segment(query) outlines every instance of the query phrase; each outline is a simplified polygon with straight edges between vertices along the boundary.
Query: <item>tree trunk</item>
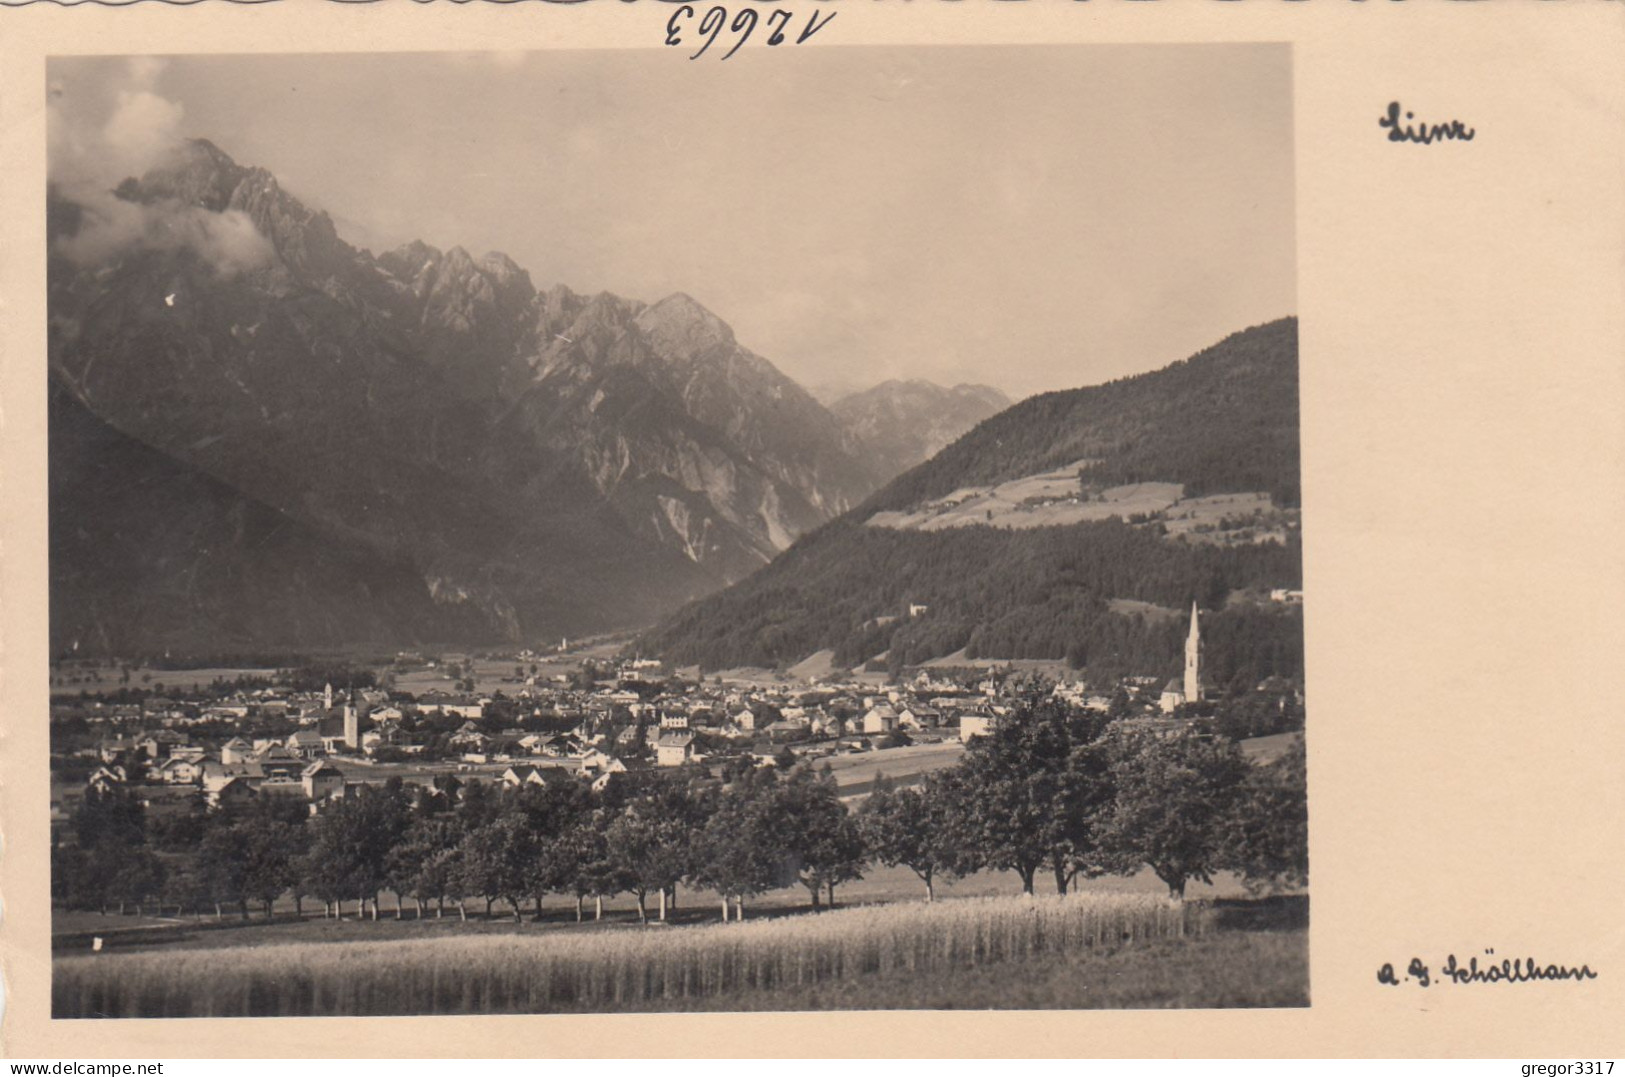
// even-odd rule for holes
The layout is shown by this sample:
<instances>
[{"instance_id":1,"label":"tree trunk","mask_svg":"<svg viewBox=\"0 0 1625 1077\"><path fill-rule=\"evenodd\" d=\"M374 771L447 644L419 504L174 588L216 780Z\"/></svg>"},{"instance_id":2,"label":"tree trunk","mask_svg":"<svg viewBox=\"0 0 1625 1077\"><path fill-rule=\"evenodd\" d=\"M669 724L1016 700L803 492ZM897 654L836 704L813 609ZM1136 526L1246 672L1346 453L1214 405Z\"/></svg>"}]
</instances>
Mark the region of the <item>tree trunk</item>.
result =
<instances>
[{"instance_id":1,"label":"tree trunk","mask_svg":"<svg viewBox=\"0 0 1625 1077\"><path fill-rule=\"evenodd\" d=\"M730 915L729 899L724 895L721 900L722 910L722 920L725 924L729 921Z\"/></svg>"},{"instance_id":2,"label":"tree trunk","mask_svg":"<svg viewBox=\"0 0 1625 1077\"><path fill-rule=\"evenodd\" d=\"M511 899L513 918L515 923L522 923L521 910L521 900L517 895Z\"/></svg>"},{"instance_id":3,"label":"tree trunk","mask_svg":"<svg viewBox=\"0 0 1625 1077\"><path fill-rule=\"evenodd\" d=\"M268 900L264 902L265 908L265 916L267 921L269 922L274 920L274 913L273 909L274 901Z\"/></svg>"},{"instance_id":4,"label":"tree trunk","mask_svg":"<svg viewBox=\"0 0 1625 1077\"><path fill-rule=\"evenodd\" d=\"M223 919L223 911L221 903L217 901L214 905L216 913L216 920L219 921Z\"/></svg>"},{"instance_id":5,"label":"tree trunk","mask_svg":"<svg viewBox=\"0 0 1625 1077\"><path fill-rule=\"evenodd\" d=\"M832 880L827 882L827 907L833 910L836 906L835 897L835 882Z\"/></svg>"},{"instance_id":6,"label":"tree trunk","mask_svg":"<svg viewBox=\"0 0 1625 1077\"><path fill-rule=\"evenodd\" d=\"M1052 867L1056 885L1057 893L1064 896L1068 892L1069 876L1062 861L1058 859L1052 862Z\"/></svg>"},{"instance_id":7,"label":"tree trunk","mask_svg":"<svg viewBox=\"0 0 1625 1077\"><path fill-rule=\"evenodd\" d=\"M488 922L492 917L492 908L494 902L492 898L488 897L484 899L486 904L485 911L485 918Z\"/></svg>"},{"instance_id":8,"label":"tree trunk","mask_svg":"<svg viewBox=\"0 0 1625 1077\"><path fill-rule=\"evenodd\" d=\"M678 906L677 902L678 886L674 883L669 888L669 909L676 910Z\"/></svg>"},{"instance_id":9,"label":"tree trunk","mask_svg":"<svg viewBox=\"0 0 1625 1077\"><path fill-rule=\"evenodd\" d=\"M467 922L466 903L464 899L459 898L457 902L460 918L462 922Z\"/></svg>"},{"instance_id":10,"label":"tree trunk","mask_svg":"<svg viewBox=\"0 0 1625 1077\"><path fill-rule=\"evenodd\" d=\"M934 902L934 884L933 880L934 872L929 870L921 874L926 888L926 902L930 903Z\"/></svg>"},{"instance_id":11,"label":"tree trunk","mask_svg":"<svg viewBox=\"0 0 1625 1077\"><path fill-rule=\"evenodd\" d=\"M445 899L444 895L437 895L437 919L443 918L445 906Z\"/></svg>"},{"instance_id":12,"label":"tree trunk","mask_svg":"<svg viewBox=\"0 0 1625 1077\"><path fill-rule=\"evenodd\" d=\"M249 918L248 905L246 898L242 899L239 899L239 906L241 919L246 921Z\"/></svg>"},{"instance_id":13,"label":"tree trunk","mask_svg":"<svg viewBox=\"0 0 1625 1077\"><path fill-rule=\"evenodd\" d=\"M822 911L820 903L820 882L816 881L807 884L811 897L811 907L814 912L818 913Z\"/></svg>"},{"instance_id":14,"label":"tree trunk","mask_svg":"<svg viewBox=\"0 0 1625 1077\"><path fill-rule=\"evenodd\" d=\"M1029 895L1034 894L1034 879L1036 872L1036 866L1019 866L1017 870L1022 880L1024 894Z\"/></svg>"},{"instance_id":15,"label":"tree trunk","mask_svg":"<svg viewBox=\"0 0 1625 1077\"><path fill-rule=\"evenodd\" d=\"M576 894L575 916L576 922L579 923L583 921L583 895Z\"/></svg>"},{"instance_id":16,"label":"tree trunk","mask_svg":"<svg viewBox=\"0 0 1625 1077\"><path fill-rule=\"evenodd\" d=\"M659 908L658 917L661 922L665 922L667 918L667 889L662 887L659 892Z\"/></svg>"},{"instance_id":17,"label":"tree trunk","mask_svg":"<svg viewBox=\"0 0 1625 1077\"><path fill-rule=\"evenodd\" d=\"M595 899L595 921L601 920L603 916L603 897L600 893L599 895L594 895Z\"/></svg>"},{"instance_id":18,"label":"tree trunk","mask_svg":"<svg viewBox=\"0 0 1625 1077\"><path fill-rule=\"evenodd\" d=\"M735 898L736 912L736 921L742 922L744 918L744 900L742 895Z\"/></svg>"},{"instance_id":19,"label":"tree trunk","mask_svg":"<svg viewBox=\"0 0 1625 1077\"><path fill-rule=\"evenodd\" d=\"M646 895L644 890L637 890L636 895L638 905L639 921L643 924L647 924L646 901Z\"/></svg>"},{"instance_id":20,"label":"tree trunk","mask_svg":"<svg viewBox=\"0 0 1625 1077\"><path fill-rule=\"evenodd\" d=\"M296 918L302 920L302 897L297 891L295 894Z\"/></svg>"}]
</instances>

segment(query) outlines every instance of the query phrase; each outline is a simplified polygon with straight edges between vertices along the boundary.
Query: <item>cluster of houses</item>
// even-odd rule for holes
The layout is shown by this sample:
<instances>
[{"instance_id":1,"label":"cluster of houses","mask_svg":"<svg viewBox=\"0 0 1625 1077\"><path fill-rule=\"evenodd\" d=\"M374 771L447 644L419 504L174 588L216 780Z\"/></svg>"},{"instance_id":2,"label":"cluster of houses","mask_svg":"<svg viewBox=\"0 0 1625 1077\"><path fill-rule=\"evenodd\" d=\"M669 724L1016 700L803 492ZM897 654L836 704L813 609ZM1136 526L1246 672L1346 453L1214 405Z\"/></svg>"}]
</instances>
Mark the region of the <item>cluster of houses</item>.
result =
<instances>
[{"instance_id":1,"label":"cluster of houses","mask_svg":"<svg viewBox=\"0 0 1625 1077\"><path fill-rule=\"evenodd\" d=\"M314 806L399 773L424 782L431 773L464 770L514 786L580 778L599 788L630 766L678 767L704 758L749 753L763 764L783 754L822 755L884 746L902 734L916 740L968 740L987 733L1015 702L1007 677L992 672L956 677L927 670L885 688L861 683L782 683L755 686L663 677L658 662L629 661L589 687L574 687L564 678L522 680L513 695L430 692L413 697L372 689L297 693L265 688L219 699L191 701L149 696L142 704L89 705L92 725L138 733L107 737L81 752L95 757L88 785L104 788L137 780L200 789L214 805L257 795L300 796ZM1106 693L1079 682L1060 681L1048 690L1072 705L1106 712L1124 689L1146 715L1167 714L1204 694L1199 631L1194 611L1184 677L1157 690L1158 678L1129 678ZM250 735L245 731L269 729L280 735Z\"/></svg>"},{"instance_id":2,"label":"cluster of houses","mask_svg":"<svg viewBox=\"0 0 1625 1077\"><path fill-rule=\"evenodd\" d=\"M363 783L384 781L403 764L445 762L517 785L573 775L601 785L629 766L678 767L713 753L753 752L763 762L787 746L796 752L862 750L880 738L900 733L947 739L984 732L997 713L992 681L970 688L926 675L882 691L860 685L784 685L749 687L661 679L655 662L628 662L610 678L586 690L530 681L512 697L430 692L409 703L380 690L295 693L263 689L209 702L149 696L141 705L93 706L91 718L115 728L141 727L139 732L107 737L81 752L96 757L88 785L103 788L135 781L201 789L214 805L257 795L297 795L317 805ZM221 730L271 727L292 730L277 736L223 735ZM425 716L441 731L434 760L422 756L429 739Z\"/></svg>"}]
</instances>

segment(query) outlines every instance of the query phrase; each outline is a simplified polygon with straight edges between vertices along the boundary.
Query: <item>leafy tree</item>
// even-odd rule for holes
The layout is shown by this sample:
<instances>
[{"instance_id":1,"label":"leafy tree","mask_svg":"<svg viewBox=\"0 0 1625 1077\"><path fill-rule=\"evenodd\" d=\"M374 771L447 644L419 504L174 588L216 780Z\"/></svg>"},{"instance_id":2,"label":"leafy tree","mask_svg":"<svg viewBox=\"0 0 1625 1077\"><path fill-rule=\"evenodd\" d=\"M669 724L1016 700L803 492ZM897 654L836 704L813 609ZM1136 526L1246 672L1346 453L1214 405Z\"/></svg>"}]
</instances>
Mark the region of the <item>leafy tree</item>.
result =
<instances>
[{"instance_id":1,"label":"leafy tree","mask_svg":"<svg viewBox=\"0 0 1625 1077\"><path fill-rule=\"evenodd\" d=\"M562 857L559 866L570 869L569 888L576 898L577 919L581 919L583 899L589 896L595 898L595 919L602 919L604 898L613 896L624 888L626 881L622 866L612 857L607 838L610 814L602 808L578 819L554 846L553 853Z\"/></svg>"},{"instance_id":2,"label":"leafy tree","mask_svg":"<svg viewBox=\"0 0 1625 1077\"><path fill-rule=\"evenodd\" d=\"M126 903L135 904L139 913L143 905L161 895L165 877L165 866L151 851L142 846L129 847L103 844L91 852L89 870L98 877L106 880L109 898L118 902L121 913Z\"/></svg>"},{"instance_id":3,"label":"leafy tree","mask_svg":"<svg viewBox=\"0 0 1625 1077\"><path fill-rule=\"evenodd\" d=\"M146 824L144 808L139 798L127 789L88 787L72 815L71 823L79 846L88 850L106 844L130 847L146 844Z\"/></svg>"},{"instance_id":4,"label":"leafy tree","mask_svg":"<svg viewBox=\"0 0 1625 1077\"><path fill-rule=\"evenodd\" d=\"M153 844L159 849L168 852L181 852L195 850L200 844L209 825L210 813L206 796L200 788L196 793L188 797L182 809L154 817L149 827Z\"/></svg>"},{"instance_id":5,"label":"leafy tree","mask_svg":"<svg viewBox=\"0 0 1625 1077\"><path fill-rule=\"evenodd\" d=\"M1308 822L1304 742L1299 737L1282 756L1265 765L1252 767L1242 781L1225 827L1225 863L1241 875L1249 892L1257 892L1308 885Z\"/></svg>"},{"instance_id":6,"label":"leafy tree","mask_svg":"<svg viewBox=\"0 0 1625 1077\"><path fill-rule=\"evenodd\" d=\"M246 863L241 853L238 834L235 827L224 825L211 827L206 834L199 851L197 868L203 888L214 905L217 919L222 915L222 906L237 905L244 920L248 917L245 877Z\"/></svg>"},{"instance_id":7,"label":"leafy tree","mask_svg":"<svg viewBox=\"0 0 1625 1077\"><path fill-rule=\"evenodd\" d=\"M976 739L960 766L956 823L988 866L1018 873L1025 892L1032 894L1037 871L1047 865L1053 872L1058 892L1064 893L1077 873L1096 873L1104 868L1098 845L1098 820L1110 781L1097 742L1106 720L1099 716L1047 701L1026 706L998 721L988 735Z\"/></svg>"},{"instance_id":8,"label":"leafy tree","mask_svg":"<svg viewBox=\"0 0 1625 1077\"><path fill-rule=\"evenodd\" d=\"M132 791L115 788L104 790L89 787L70 819L78 846L77 852L59 854L54 865L63 871L60 889L53 878L53 886L70 906L105 908L116 902L121 914L128 903L140 906L159 895L163 885L164 867L147 845L145 809Z\"/></svg>"},{"instance_id":9,"label":"leafy tree","mask_svg":"<svg viewBox=\"0 0 1625 1077\"><path fill-rule=\"evenodd\" d=\"M274 901L290 888L296 888L299 882L298 862L304 851L307 835L303 827L285 822L275 821L231 827L227 832L236 839L237 853L241 861L240 886L243 897L261 901L268 919L272 918Z\"/></svg>"},{"instance_id":10,"label":"leafy tree","mask_svg":"<svg viewBox=\"0 0 1625 1077\"><path fill-rule=\"evenodd\" d=\"M775 770L757 768L741 776L725 789L701 832L692 877L697 884L721 894L725 919L730 899L742 910L745 899L792 882L795 874L786 871L789 850L784 821L777 810Z\"/></svg>"},{"instance_id":11,"label":"leafy tree","mask_svg":"<svg viewBox=\"0 0 1625 1077\"><path fill-rule=\"evenodd\" d=\"M629 803L610 824L606 834L606 843L615 872L637 899L640 922L647 922L646 898L651 891L661 896L660 920L666 919L666 894L681 880L688 870L689 848L684 820L663 814L652 799Z\"/></svg>"},{"instance_id":12,"label":"leafy tree","mask_svg":"<svg viewBox=\"0 0 1625 1077\"><path fill-rule=\"evenodd\" d=\"M304 858L306 884L312 892L325 900L341 902L345 896L357 896L362 911L371 898L373 920L378 918L377 896L390 879L390 854L405 833L409 822L409 804L398 777L382 786L361 786L355 795L332 802L315 818L309 855Z\"/></svg>"},{"instance_id":13,"label":"leafy tree","mask_svg":"<svg viewBox=\"0 0 1625 1077\"><path fill-rule=\"evenodd\" d=\"M865 803L859 817L869 852L881 863L889 867L905 865L919 877L925 886L927 903L934 900L934 884L940 878L950 879L976 871L978 865L971 840L954 830L954 822L964 814L955 810L953 801L955 773L950 771L929 773L920 786L895 789L881 781Z\"/></svg>"},{"instance_id":14,"label":"leafy tree","mask_svg":"<svg viewBox=\"0 0 1625 1077\"><path fill-rule=\"evenodd\" d=\"M532 891L534 867L538 852L536 838L521 814L511 811L501 814L491 822L468 833L461 842L461 886L467 892L484 897L486 904L486 918L490 919L494 899L506 900L510 905L516 922L521 918L521 902Z\"/></svg>"},{"instance_id":15,"label":"leafy tree","mask_svg":"<svg viewBox=\"0 0 1625 1077\"><path fill-rule=\"evenodd\" d=\"M448 813L432 814L420 810L413 818L400 842L391 850L387 866L390 885L399 893L413 897L420 919L427 902L435 902L438 917L443 917L446 898L462 890L453 883L453 861L447 854L460 842L463 833L456 819ZM420 805L433 798L420 798Z\"/></svg>"},{"instance_id":16,"label":"leafy tree","mask_svg":"<svg viewBox=\"0 0 1625 1077\"><path fill-rule=\"evenodd\" d=\"M1169 887L1170 896L1182 898L1188 879L1211 882L1211 873L1224 865L1227 825L1233 821L1236 803L1249 766L1232 741L1190 732L1171 735L1136 733L1119 735L1111 746L1114 798L1103 825L1103 844L1116 859L1118 870L1127 873L1144 863Z\"/></svg>"},{"instance_id":17,"label":"leafy tree","mask_svg":"<svg viewBox=\"0 0 1625 1077\"><path fill-rule=\"evenodd\" d=\"M840 884L861 878L867 853L862 830L839 799L838 787L831 771L815 776L807 765L792 771L787 779L777 784L779 817L788 823L788 850L799 864L798 879L809 891L813 910L820 910L820 889L827 891L830 907L834 906L834 889Z\"/></svg>"}]
</instances>

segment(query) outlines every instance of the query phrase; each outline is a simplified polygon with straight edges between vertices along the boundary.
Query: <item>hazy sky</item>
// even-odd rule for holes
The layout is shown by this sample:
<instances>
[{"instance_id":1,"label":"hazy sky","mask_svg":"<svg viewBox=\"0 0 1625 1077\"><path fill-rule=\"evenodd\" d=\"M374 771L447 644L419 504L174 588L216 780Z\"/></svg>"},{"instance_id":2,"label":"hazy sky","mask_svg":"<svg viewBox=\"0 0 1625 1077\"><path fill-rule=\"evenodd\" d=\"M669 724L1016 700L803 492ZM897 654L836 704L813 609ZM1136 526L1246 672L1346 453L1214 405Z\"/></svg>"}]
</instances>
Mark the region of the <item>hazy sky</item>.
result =
<instances>
[{"instance_id":1,"label":"hazy sky","mask_svg":"<svg viewBox=\"0 0 1625 1077\"><path fill-rule=\"evenodd\" d=\"M1014 395L1088 384L1169 364L1236 330L1295 311L1290 50L1284 45L1102 46L743 49L727 62L687 61L685 50L55 60L51 66L53 170L92 160L101 177L138 165L155 137L207 136L242 164L265 166L304 201L329 211L347 240L378 251L418 237L436 246L507 251L541 288L556 282L649 300L685 290L731 323L741 341L808 386L864 386L892 376L992 383Z\"/></svg>"}]
</instances>

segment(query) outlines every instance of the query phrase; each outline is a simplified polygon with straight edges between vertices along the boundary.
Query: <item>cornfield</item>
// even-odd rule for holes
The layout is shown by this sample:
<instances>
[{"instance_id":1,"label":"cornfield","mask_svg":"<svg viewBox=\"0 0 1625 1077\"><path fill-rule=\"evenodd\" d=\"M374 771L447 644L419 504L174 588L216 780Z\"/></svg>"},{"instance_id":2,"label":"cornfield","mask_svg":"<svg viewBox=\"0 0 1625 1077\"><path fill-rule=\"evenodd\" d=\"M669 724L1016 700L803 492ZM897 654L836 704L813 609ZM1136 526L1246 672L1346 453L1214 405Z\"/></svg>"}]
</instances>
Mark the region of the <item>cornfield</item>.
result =
<instances>
[{"instance_id":1,"label":"cornfield","mask_svg":"<svg viewBox=\"0 0 1625 1077\"><path fill-rule=\"evenodd\" d=\"M1079 894L1065 897L1003 897L875 906L738 924L447 938L393 942L298 943L253 947L71 956L55 960L53 987L55 1017L183 1017L224 1016L539 1013L569 1010L634 1010L668 1000L716 997L738 992L821 985L886 972L932 973L1206 933L1204 914L1196 908L1149 895Z\"/></svg>"}]
</instances>

